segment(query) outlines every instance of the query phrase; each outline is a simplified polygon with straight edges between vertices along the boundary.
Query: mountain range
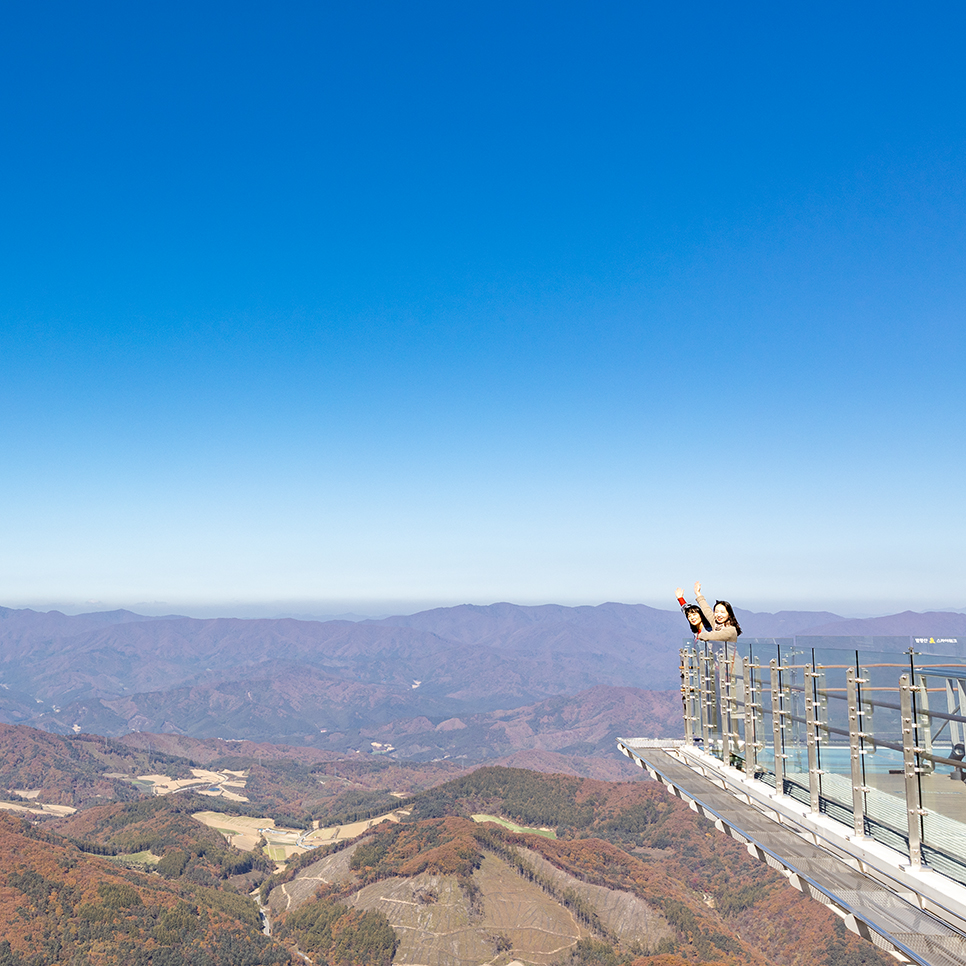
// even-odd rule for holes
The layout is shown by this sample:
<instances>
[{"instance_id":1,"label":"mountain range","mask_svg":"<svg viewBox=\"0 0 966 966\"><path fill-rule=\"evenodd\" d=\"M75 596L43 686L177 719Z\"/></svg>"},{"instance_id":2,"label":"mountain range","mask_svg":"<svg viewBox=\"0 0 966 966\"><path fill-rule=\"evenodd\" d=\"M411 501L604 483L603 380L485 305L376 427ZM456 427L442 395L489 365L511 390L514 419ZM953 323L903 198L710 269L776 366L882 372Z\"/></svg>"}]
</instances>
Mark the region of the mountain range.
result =
<instances>
[{"instance_id":1,"label":"mountain range","mask_svg":"<svg viewBox=\"0 0 966 966\"><path fill-rule=\"evenodd\" d=\"M498 605L464 605L368 621L251 620L228 618L147 617L126 611L75 615L0 607L0 720L63 734L82 732L116 736L137 731L284 743L339 751L360 750L425 760L450 756L490 760L520 753L584 755L613 750L614 734L653 734L658 723L665 735L675 730L678 652L687 630L680 612L610 602L596 607ZM966 613L932 613L849 620L827 612L787 611L772 614L737 611L746 638L798 635L921 635L966 638Z\"/></svg>"}]
</instances>

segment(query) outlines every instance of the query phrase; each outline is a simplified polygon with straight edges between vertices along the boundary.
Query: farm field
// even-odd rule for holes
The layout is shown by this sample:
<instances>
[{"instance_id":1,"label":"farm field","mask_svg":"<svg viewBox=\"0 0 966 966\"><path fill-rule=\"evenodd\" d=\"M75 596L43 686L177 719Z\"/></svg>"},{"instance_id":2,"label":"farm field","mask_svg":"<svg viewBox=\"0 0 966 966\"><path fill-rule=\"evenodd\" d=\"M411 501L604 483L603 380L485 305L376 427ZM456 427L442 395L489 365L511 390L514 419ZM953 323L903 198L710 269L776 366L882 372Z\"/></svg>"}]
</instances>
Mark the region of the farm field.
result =
<instances>
[{"instance_id":1,"label":"farm field","mask_svg":"<svg viewBox=\"0 0 966 966\"><path fill-rule=\"evenodd\" d=\"M534 834L553 839L556 839L556 832L552 829L544 827L526 827L518 825L510 821L493 815L480 813L471 815L473 820L480 823L485 822L493 822L513 832Z\"/></svg>"},{"instance_id":2,"label":"farm field","mask_svg":"<svg viewBox=\"0 0 966 966\"><path fill-rule=\"evenodd\" d=\"M222 833L231 845L246 851L253 851L262 835L266 841L265 851L269 858L278 863L282 863L292 856L304 853L322 845L353 838L383 821L398 821L402 812L395 812L376 818L343 825L314 828L309 831L279 827L271 817L235 816L213 811L193 813L195 819Z\"/></svg>"},{"instance_id":3,"label":"farm field","mask_svg":"<svg viewBox=\"0 0 966 966\"><path fill-rule=\"evenodd\" d=\"M224 798L235 801L247 802L248 798L241 794L246 784L247 772L225 770L217 772L204 769L192 768L192 779L175 779L165 775L153 774L138 776L134 783L145 791L150 790L157 795L173 794L189 788L198 794Z\"/></svg>"},{"instance_id":4,"label":"farm field","mask_svg":"<svg viewBox=\"0 0 966 966\"><path fill-rule=\"evenodd\" d=\"M30 805L6 802L0 802L0 810L5 810L25 814L41 814L61 816L73 815L78 809L72 807L52 804L48 804L37 802Z\"/></svg>"}]
</instances>

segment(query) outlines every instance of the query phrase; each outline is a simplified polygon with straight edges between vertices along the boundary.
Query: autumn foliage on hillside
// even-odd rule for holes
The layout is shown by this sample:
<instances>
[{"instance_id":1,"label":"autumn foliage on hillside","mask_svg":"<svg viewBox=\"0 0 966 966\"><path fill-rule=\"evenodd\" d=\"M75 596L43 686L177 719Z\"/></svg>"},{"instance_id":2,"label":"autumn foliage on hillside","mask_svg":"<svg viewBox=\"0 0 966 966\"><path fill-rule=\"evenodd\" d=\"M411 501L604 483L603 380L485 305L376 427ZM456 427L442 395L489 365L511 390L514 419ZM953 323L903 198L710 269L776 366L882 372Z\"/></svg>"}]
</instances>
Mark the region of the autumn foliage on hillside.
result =
<instances>
[{"instance_id":1,"label":"autumn foliage on hillside","mask_svg":"<svg viewBox=\"0 0 966 966\"><path fill-rule=\"evenodd\" d=\"M413 876L427 871L442 875L468 876L480 863L482 852L477 836L478 826L471 821L454 816L412 824L382 824L354 852L351 863L361 882L366 883L390 875Z\"/></svg>"},{"instance_id":2,"label":"autumn foliage on hillside","mask_svg":"<svg viewBox=\"0 0 966 966\"><path fill-rule=\"evenodd\" d=\"M316 957L316 962L326 962L336 966L390 966L399 944L396 934L384 915L374 911L365 912L353 909L322 894L317 900L288 915L279 929L280 936L297 940L300 949Z\"/></svg>"},{"instance_id":3,"label":"autumn foliage on hillside","mask_svg":"<svg viewBox=\"0 0 966 966\"><path fill-rule=\"evenodd\" d=\"M334 905L368 883L395 876L452 875L472 904L483 856L492 852L566 908L592 935L562 955L560 966L676 966L685 963L769 963L778 966L859 966L889 962L875 948L848 933L826 908L800 895L779 877L653 782L616 783L491 766L461 775L405 802L412 808L408 821L375 825L353 848L350 878L324 896L325 908L300 920L284 916L279 928L311 939L320 958L363 963L368 949L378 960L391 944L386 924ZM199 808L273 815L283 824L307 828L315 818L343 821L375 817L403 804L390 791L432 780L429 768L357 757L350 761L221 759L221 766L249 772L248 803L190 795L142 798L125 777L143 770L185 773L191 762L90 736L62 737L0 725L0 774L14 788L43 788L45 799L89 806L113 797L135 799L91 807L67 819L46 821L45 832L0 814L0 966L70 963L66 950L83 952L91 966L114 963L180 966L190 945L192 966L288 962L288 954L262 934L255 906L244 894L265 877L269 864L263 855L232 849L221 835L190 818ZM651 950L625 948L598 916L591 901L548 877L545 862L585 883L634 894L659 912L674 929L675 941ZM289 869L263 882L264 895L325 854L349 846L341 841L290 861ZM551 828L557 839L512 833L469 818L479 812L502 816L523 826ZM146 876L118 864L138 862L134 852L161 874ZM435 774L453 774L455 764Z\"/></svg>"},{"instance_id":4,"label":"autumn foliage on hillside","mask_svg":"<svg viewBox=\"0 0 966 966\"><path fill-rule=\"evenodd\" d=\"M180 777L190 776L190 762L157 752L131 749L114 740L94 735L59 736L25 727L0 723L0 790L27 789L39 791L39 800L51 804L84 807L108 799L127 801L139 798L141 793L123 776L133 777L138 774L159 773Z\"/></svg>"},{"instance_id":5,"label":"autumn foliage on hillside","mask_svg":"<svg viewBox=\"0 0 966 966\"><path fill-rule=\"evenodd\" d=\"M678 932L682 952L705 957L735 953L738 946L753 949L778 966L859 966L892 962L870 944L847 932L831 910L793 890L782 876L750 856L744 847L718 831L655 782L611 783L490 766L419 795L413 815L440 812L493 812L521 824L555 827L558 839L500 832L490 825L491 842L503 841L515 848L527 847L578 879L610 888L631 891L661 910Z\"/></svg>"},{"instance_id":6,"label":"autumn foliage on hillside","mask_svg":"<svg viewBox=\"0 0 966 966\"><path fill-rule=\"evenodd\" d=\"M485 768L418 795L408 821L378 825L363 835L348 865L354 877L326 890L325 902L348 898L365 885L393 876L409 877L425 873L454 876L472 903L476 889L474 876L487 852L498 856L520 875L558 901L597 938L581 940L560 962L560 966L631 966L709 963L769 963L778 966L859 966L889 962L873 946L848 933L830 910L793 890L782 877L751 857L743 847L719 832L655 783L610 783L503 768ZM547 875L539 858L580 881L607 889L632 893L663 915L677 936L667 949L642 951L624 947L599 916L592 900ZM512 833L494 824L473 822L468 816L479 811L498 814L519 823L555 827L558 838ZM283 922L296 932L313 927L289 916ZM294 876L295 869L265 883L266 889ZM306 923L321 922L306 910ZM311 864L307 855L297 865Z\"/></svg>"},{"instance_id":7,"label":"autumn foliage on hillside","mask_svg":"<svg viewBox=\"0 0 966 966\"><path fill-rule=\"evenodd\" d=\"M221 833L195 820L190 813L200 805L195 795L177 795L124 804L118 803L88 809L73 816L50 823L49 828L67 839L82 851L92 854L115 855L148 852L160 859L155 870L169 878L182 878L200 885L219 887L225 880L234 879L234 884L247 892L270 871L271 863L260 853L244 852L229 845Z\"/></svg>"},{"instance_id":8,"label":"autumn foliage on hillside","mask_svg":"<svg viewBox=\"0 0 966 966\"><path fill-rule=\"evenodd\" d=\"M0 961L6 966L83 963L92 966L248 966L293 963L288 951L261 933L257 909L247 897L211 889L186 887L120 867L83 853L18 820L0 814L0 853L5 857L0 873Z\"/></svg>"}]
</instances>

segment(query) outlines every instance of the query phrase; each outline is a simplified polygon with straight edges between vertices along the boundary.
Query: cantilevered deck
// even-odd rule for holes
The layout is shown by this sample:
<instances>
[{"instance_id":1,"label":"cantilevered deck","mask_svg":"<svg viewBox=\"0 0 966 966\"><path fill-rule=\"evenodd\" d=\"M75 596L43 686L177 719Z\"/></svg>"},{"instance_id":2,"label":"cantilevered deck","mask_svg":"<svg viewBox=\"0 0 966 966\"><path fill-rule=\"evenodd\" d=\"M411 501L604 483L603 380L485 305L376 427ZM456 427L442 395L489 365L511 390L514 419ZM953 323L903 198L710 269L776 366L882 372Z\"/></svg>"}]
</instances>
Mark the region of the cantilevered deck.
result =
<instances>
[{"instance_id":1,"label":"cantilevered deck","mask_svg":"<svg viewBox=\"0 0 966 966\"><path fill-rule=\"evenodd\" d=\"M912 647L895 652L872 652L867 641L855 647L810 647L806 638L682 650L682 691L686 739L666 742L630 738L618 740L619 749L760 859L786 875L792 885L841 914L848 927L904 962L935 966L966 965L966 785L964 691L966 664L961 659L917 654Z\"/></svg>"}]
</instances>

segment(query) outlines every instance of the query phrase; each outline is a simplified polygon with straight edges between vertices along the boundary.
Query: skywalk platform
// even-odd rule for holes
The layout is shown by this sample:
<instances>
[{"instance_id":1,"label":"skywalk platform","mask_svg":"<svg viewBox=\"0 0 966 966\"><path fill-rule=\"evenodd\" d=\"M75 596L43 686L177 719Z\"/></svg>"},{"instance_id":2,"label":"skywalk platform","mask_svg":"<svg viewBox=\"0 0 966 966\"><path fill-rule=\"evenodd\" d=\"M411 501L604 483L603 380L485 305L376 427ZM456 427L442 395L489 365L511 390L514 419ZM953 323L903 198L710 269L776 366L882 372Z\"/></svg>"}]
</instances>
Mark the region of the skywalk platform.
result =
<instances>
[{"instance_id":1,"label":"skywalk platform","mask_svg":"<svg viewBox=\"0 0 966 966\"><path fill-rule=\"evenodd\" d=\"M840 914L848 928L895 956L900 962L925 966L963 966L966 962L966 888L934 870L910 863L906 856L871 838L849 834L852 829L765 785L688 742L622 738L617 740L619 749L719 829L745 845L751 854L786 876L791 885Z\"/></svg>"}]
</instances>

